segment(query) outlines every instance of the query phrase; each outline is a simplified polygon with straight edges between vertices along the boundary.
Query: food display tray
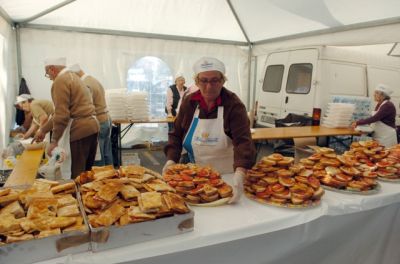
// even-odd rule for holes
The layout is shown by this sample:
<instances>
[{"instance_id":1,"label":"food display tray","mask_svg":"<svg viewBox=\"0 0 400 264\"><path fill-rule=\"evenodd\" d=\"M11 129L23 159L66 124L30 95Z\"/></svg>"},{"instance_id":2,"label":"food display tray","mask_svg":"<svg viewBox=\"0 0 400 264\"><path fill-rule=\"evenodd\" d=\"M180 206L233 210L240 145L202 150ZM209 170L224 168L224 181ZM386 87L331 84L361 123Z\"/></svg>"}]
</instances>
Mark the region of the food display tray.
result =
<instances>
[{"instance_id":1,"label":"food display tray","mask_svg":"<svg viewBox=\"0 0 400 264\"><path fill-rule=\"evenodd\" d=\"M91 232L91 237L92 251L95 252L129 245L150 240L176 235L187 232L192 231L194 227L194 212L190 211L189 213L183 214L175 214L172 216L160 218L154 220L130 224L122 226L117 226L113 225L108 227L104 227L94 228L89 225Z\"/></svg>"},{"instance_id":2,"label":"food display tray","mask_svg":"<svg viewBox=\"0 0 400 264\"><path fill-rule=\"evenodd\" d=\"M55 235L43 238L24 241L1 245L0 246L0 262L5 264L12 263L24 264L41 261L53 258L90 251L91 247L88 223L83 215L85 227L87 227L86 231L72 231L58 235ZM75 187L76 198L78 202L81 213L82 215L83 209L79 193ZM27 186L18 186L19 189L27 188Z\"/></svg>"}]
</instances>

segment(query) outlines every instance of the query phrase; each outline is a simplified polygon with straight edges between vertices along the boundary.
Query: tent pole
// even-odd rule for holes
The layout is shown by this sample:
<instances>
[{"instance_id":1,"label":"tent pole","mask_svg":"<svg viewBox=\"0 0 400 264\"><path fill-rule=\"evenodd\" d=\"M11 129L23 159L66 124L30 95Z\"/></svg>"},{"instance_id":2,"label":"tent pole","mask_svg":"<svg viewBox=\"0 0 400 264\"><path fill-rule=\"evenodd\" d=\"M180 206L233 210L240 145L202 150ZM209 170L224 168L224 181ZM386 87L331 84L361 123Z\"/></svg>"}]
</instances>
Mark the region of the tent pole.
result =
<instances>
[{"instance_id":1,"label":"tent pole","mask_svg":"<svg viewBox=\"0 0 400 264\"><path fill-rule=\"evenodd\" d=\"M70 32L75 32L84 33L105 35L120 36L130 37L145 38L151 38L163 40L187 41L194 42L210 43L230 45L243 46L247 46L249 43L239 41L235 41L215 39L188 37L172 35L167 35L147 33L135 32L114 30L98 29L93 28L75 27L64 26L48 25L43 25L33 24L27 23L29 24L22 24L20 28L26 28L42 30L54 30Z\"/></svg>"},{"instance_id":2,"label":"tent pole","mask_svg":"<svg viewBox=\"0 0 400 264\"><path fill-rule=\"evenodd\" d=\"M252 44L249 44L248 59L248 91L247 102L248 110L252 111L251 98L251 69L252 49Z\"/></svg>"},{"instance_id":3,"label":"tent pole","mask_svg":"<svg viewBox=\"0 0 400 264\"><path fill-rule=\"evenodd\" d=\"M14 23L11 18L5 10L0 6L0 15L12 28L14 25Z\"/></svg>"},{"instance_id":4,"label":"tent pole","mask_svg":"<svg viewBox=\"0 0 400 264\"><path fill-rule=\"evenodd\" d=\"M22 76L21 56L21 50L20 33L20 27L18 23L15 24L16 34L16 42L17 68L18 79L17 82L17 87L19 87Z\"/></svg>"},{"instance_id":5,"label":"tent pole","mask_svg":"<svg viewBox=\"0 0 400 264\"><path fill-rule=\"evenodd\" d=\"M25 19L18 21L17 22L21 24L29 23L29 22L34 20L38 18L48 14L58 9L71 3L77 1L75 0L67 0L65 1L60 3L39 13L26 19Z\"/></svg>"}]
</instances>

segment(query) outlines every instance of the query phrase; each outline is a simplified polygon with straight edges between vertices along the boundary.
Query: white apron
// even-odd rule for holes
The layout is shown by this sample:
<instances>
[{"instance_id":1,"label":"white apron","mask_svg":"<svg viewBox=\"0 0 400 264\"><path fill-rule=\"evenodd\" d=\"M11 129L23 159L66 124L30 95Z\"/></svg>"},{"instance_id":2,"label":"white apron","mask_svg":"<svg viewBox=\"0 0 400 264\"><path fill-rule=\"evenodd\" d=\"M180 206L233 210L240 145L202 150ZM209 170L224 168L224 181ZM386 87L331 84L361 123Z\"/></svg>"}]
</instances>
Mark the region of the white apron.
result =
<instances>
[{"instance_id":1,"label":"white apron","mask_svg":"<svg viewBox=\"0 0 400 264\"><path fill-rule=\"evenodd\" d=\"M218 109L218 114L216 119L199 119L199 108L196 109L188 132L183 141L183 147L188 153L190 162L195 163L201 166L205 166L209 165L222 174L233 173L233 149L232 140L225 134L223 124L224 123L223 116L224 109L221 105Z\"/></svg>"},{"instance_id":2,"label":"white apron","mask_svg":"<svg viewBox=\"0 0 400 264\"><path fill-rule=\"evenodd\" d=\"M386 147L390 147L397 144L397 134L395 129L391 127L380 121L370 124L374 131L373 138ZM379 107L377 111L373 111L372 110L372 115L375 115L382 105L386 103L386 99Z\"/></svg>"},{"instance_id":3,"label":"white apron","mask_svg":"<svg viewBox=\"0 0 400 264\"><path fill-rule=\"evenodd\" d=\"M58 146L64 150L65 152L64 159L60 166L61 170L61 174L62 178L66 180L71 179L71 173L72 175L71 169L72 159L71 161L70 141L70 133L71 125L74 119L70 119L61 137L58 142Z\"/></svg>"}]
</instances>

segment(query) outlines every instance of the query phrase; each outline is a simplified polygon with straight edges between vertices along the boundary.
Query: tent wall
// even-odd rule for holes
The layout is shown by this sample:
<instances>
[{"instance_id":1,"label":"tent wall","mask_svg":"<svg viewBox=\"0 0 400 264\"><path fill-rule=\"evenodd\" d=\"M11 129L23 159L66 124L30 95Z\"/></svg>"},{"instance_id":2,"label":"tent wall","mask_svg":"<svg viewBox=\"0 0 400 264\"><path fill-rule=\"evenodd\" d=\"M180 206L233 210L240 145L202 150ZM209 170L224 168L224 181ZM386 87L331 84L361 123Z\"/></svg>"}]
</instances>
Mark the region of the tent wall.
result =
<instances>
[{"instance_id":1,"label":"tent wall","mask_svg":"<svg viewBox=\"0 0 400 264\"><path fill-rule=\"evenodd\" d=\"M15 31L11 27L4 19L0 17L0 150L4 148L8 144L10 127L14 123L12 119L13 119L15 113L15 109L13 105L18 88L17 85L17 75L16 54Z\"/></svg>"},{"instance_id":2,"label":"tent wall","mask_svg":"<svg viewBox=\"0 0 400 264\"><path fill-rule=\"evenodd\" d=\"M34 97L50 99L51 82L44 75L44 67L43 62L45 58L67 56L67 64L79 63L84 71L98 78L103 84L105 89L109 89L126 87L127 74L129 67L133 65L135 61L145 56L157 56L170 66L173 75L183 73L187 81L187 85L191 85L193 81L192 77L193 73L192 68L193 63L202 56L211 56L216 57L225 62L228 80L225 86L238 94L243 101L247 103L248 89L248 55L247 48L239 46L220 44L213 44L181 41L106 35L52 30L46 30L21 28L21 52L22 74L26 79Z\"/></svg>"}]
</instances>

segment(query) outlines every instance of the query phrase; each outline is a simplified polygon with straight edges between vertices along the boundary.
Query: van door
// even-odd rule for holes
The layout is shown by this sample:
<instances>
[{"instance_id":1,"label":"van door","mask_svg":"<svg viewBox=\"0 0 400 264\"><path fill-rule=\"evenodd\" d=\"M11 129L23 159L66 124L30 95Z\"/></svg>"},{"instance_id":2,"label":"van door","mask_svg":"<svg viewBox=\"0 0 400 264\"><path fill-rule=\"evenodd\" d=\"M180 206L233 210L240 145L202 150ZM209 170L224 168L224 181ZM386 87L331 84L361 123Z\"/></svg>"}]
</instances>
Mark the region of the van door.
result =
<instances>
[{"instance_id":1,"label":"van door","mask_svg":"<svg viewBox=\"0 0 400 264\"><path fill-rule=\"evenodd\" d=\"M316 89L315 84L318 55L318 49L306 49L302 50L291 50L288 59L287 80L283 95L282 115L283 117L290 113L292 113L311 116L312 114L314 103Z\"/></svg>"},{"instance_id":2,"label":"van door","mask_svg":"<svg viewBox=\"0 0 400 264\"><path fill-rule=\"evenodd\" d=\"M284 52L279 52L270 54L267 58L265 69L265 73L262 88L258 95L258 117L257 124L264 126L272 127L275 126L275 119L280 118L281 116L283 97L286 81L286 74L287 76L286 66L288 59L289 55L289 51Z\"/></svg>"}]
</instances>

